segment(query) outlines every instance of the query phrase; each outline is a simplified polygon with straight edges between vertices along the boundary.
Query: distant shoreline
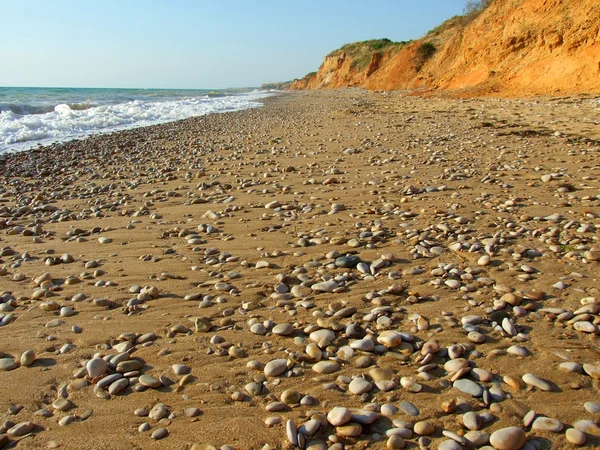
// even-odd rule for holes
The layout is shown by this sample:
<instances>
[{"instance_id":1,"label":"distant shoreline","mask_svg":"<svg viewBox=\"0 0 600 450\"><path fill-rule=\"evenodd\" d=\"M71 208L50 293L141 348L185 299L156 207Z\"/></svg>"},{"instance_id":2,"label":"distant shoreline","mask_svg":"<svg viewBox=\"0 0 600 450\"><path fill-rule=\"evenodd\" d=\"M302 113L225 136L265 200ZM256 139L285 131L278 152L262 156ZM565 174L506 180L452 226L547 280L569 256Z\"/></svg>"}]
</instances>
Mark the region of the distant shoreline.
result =
<instances>
[{"instance_id":1,"label":"distant shoreline","mask_svg":"<svg viewBox=\"0 0 600 450\"><path fill-rule=\"evenodd\" d=\"M129 128L93 133L87 136L44 144L40 143L34 145L33 147L21 150L11 150L0 152L0 163L7 163L12 159L18 157L18 159L34 154L58 152L64 149L72 149L74 145L80 145L84 147L89 143L100 144L103 139L118 140L119 137L128 138L132 133L136 134L157 130L161 130L166 127L170 128L174 125L178 127L204 119L213 115L232 114L240 114L256 108L249 108L237 111L213 112L207 114L189 117L188 118L154 124L148 125L133 126ZM281 91L270 96L263 98L258 102L262 104L259 108L264 108L286 96L297 95L297 92L289 91Z\"/></svg>"}]
</instances>

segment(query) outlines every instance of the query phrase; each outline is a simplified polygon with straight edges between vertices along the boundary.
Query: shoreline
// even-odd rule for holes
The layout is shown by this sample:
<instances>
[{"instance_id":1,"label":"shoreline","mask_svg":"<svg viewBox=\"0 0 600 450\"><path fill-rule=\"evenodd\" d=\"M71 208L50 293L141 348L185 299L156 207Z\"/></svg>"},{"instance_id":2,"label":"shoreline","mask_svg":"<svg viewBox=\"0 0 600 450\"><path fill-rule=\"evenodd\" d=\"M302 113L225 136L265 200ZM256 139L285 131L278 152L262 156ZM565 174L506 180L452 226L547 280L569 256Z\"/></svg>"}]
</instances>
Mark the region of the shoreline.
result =
<instances>
[{"instance_id":1,"label":"shoreline","mask_svg":"<svg viewBox=\"0 0 600 450\"><path fill-rule=\"evenodd\" d=\"M599 111L594 99L576 98L539 100L419 98L401 92L299 91L262 99L263 107L131 129L0 156L0 409L6 412L2 431L19 448L291 449L297 427L312 449L401 448L398 434L407 445L437 448L447 439L469 439L477 449L505 434L516 443L571 449L582 435L587 449L600 445L596 396L600 362L595 351L600 330L600 290L597 284L600 255L600 148ZM547 417L531 426L532 415Z\"/></svg>"},{"instance_id":2,"label":"shoreline","mask_svg":"<svg viewBox=\"0 0 600 450\"><path fill-rule=\"evenodd\" d=\"M48 137L41 139L23 141L15 142L11 144L4 144L7 146L0 149L0 155L7 153L16 153L24 151L31 150L42 147L47 147L76 140L80 141L95 135L107 134L139 128L164 124L178 121L193 117L201 117L210 114L219 114L224 112L218 110L217 106L212 105L216 110L208 113L203 112L180 119L170 120L165 121L164 117L161 119L157 119L149 121L148 119L140 120L134 123L122 123L108 127L91 130L84 128L88 125L83 119L79 118L78 125L84 129L79 131L80 136L73 135L78 133L71 133L73 136L68 137ZM251 109L262 105L261 100L274 94L265 91L261 91L258 98L250 100L254 105L238 110ZM111 103L111 99L103 99L109 103L104 104L92 104L86 109L119 107L126 103ZM210 92L206 89L206 96L219 99L225 98L234 100L239 97L231 93L224 95L220 94L215 97L211 97ZM172 102L188 100L182 97L174 97L170 100L162 98L162 102ZM42 118L38 120L48 120L43 118L49 114L47 113L55 112L56 104L50 109L41 114ZM140 99L141 104L157 104L150 98ZM55 127L57 118L54 122L44 123L46 126ZM21 118L25 118L37 115L28 113ZM74 104L71 98L71 105L67 104L67 109L70 113L70 107ZM258 93L247 92L243 95L253 95ZM131 100L125 98L121 100L131 102ZM149 112L144 112L152 115L152 107ZM12 123L13 128L19 123ZM185 105L178 105L178 107L188 107ZM226 105L235 108L239 106ZM104 120L111 120L110 116ZM236 112L234 111L224 111L227 112ZM35 100L31 101L35 104ZM115 114L114 110L111 114ZM197 98L191 100L198 100Z\"/></svg>"}]
</instances>

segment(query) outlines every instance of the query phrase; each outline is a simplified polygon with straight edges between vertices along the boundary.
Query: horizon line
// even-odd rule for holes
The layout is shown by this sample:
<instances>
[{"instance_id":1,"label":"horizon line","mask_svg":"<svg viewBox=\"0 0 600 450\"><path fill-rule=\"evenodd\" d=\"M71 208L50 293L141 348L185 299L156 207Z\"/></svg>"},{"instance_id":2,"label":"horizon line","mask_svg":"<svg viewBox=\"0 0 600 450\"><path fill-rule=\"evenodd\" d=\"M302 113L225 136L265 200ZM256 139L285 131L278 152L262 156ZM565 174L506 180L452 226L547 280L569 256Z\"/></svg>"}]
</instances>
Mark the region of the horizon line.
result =
<instances>
[{"instance_id":1,"label":"horizon line","mask_svg":"<svg viewBox=\"0 0 600 450\"><path fill-rule=\"evenodd\" d=\"M7 85L0 85L0 89L5 88L14 88L37 89L120 89L125 90L129 89L144 90L216 90L239 89L255 89L261 86L242 86L234 87L216 88L212 87L206 88L191 88L187 87L183 88L171 87L109 87L103 86L99 87L91 86L29 86Z\"/></svg>"}]
</instances>

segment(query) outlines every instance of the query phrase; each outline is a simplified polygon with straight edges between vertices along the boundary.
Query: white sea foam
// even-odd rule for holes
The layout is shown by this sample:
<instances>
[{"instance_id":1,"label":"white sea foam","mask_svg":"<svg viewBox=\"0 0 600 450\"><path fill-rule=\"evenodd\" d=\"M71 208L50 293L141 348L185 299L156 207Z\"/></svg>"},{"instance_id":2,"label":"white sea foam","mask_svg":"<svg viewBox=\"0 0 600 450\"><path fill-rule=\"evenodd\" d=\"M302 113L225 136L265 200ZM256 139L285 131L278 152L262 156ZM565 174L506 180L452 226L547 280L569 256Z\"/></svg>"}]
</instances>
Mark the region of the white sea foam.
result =
<instances>
[{"instance_id":1,"label":"white sea foam","mask_svg":"<svg viewBox=\"0 0 600 450\"><path fill-rule=\"evenodd\" d=\"M241 110L262 105L257 100L270 94L262 92L255 92L246 94L230 96L189 98L170 101L152 102L136 100L118 104L98 106L80 110L71 109L67 104L56 105L53 111L41 114L19 115L9 111L0 112L0 152L30 148L39 143L46 143L88 136L93 133L106 132L173 121L206 114Z\"/></svg>"}]
</instances>

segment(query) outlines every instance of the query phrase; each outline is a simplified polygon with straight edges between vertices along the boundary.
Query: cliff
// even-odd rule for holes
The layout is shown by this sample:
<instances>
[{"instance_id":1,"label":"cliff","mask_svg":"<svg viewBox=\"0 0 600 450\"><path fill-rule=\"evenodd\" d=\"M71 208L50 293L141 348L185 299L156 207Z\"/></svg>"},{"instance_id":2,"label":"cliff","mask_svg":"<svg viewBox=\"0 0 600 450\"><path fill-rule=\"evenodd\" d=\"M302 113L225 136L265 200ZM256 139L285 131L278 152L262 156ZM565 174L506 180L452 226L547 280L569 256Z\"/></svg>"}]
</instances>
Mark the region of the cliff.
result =
<instances>
[{"instance_id":1,"label":"cliff","mask_svg":"<svg viewBox=\"0 0 600 450\"><path fill-rule=\"evenodd\" d=\"M292 83L290 89L316 89L355 86L371 89L413 89L448 90L481 95L490 93L504 95L579 93L585 92L600 93L600 3L596 0L492 0L489 5L477 15L455 17L436 28L419 40L407 43L394 43L387 40L369 41L347 45L327 56L318 71ZM387 41L386 45L374 46L369 43Z\"/></svg>"}]
</instances>

